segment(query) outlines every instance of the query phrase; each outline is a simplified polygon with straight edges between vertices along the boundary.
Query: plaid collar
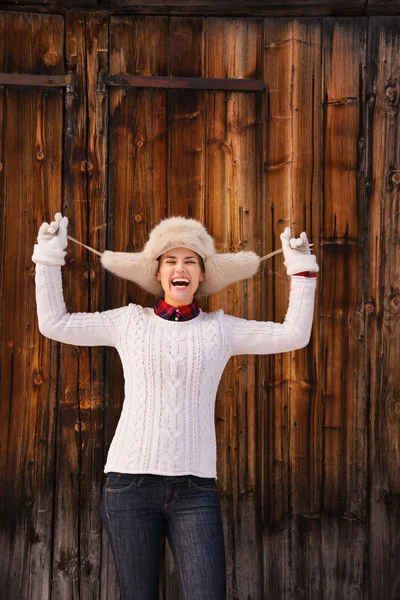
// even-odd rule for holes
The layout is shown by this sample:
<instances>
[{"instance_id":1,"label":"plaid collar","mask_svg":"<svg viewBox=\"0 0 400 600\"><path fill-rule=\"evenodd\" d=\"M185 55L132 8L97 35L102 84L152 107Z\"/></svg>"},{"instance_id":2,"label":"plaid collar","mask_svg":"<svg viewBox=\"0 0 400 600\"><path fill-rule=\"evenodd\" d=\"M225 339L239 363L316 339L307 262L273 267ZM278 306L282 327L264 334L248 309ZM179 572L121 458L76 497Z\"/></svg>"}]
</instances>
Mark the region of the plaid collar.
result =
<instances>
[{"instance_id":1,"label":"plaid collar","mask_svg":"<svg viewBox=\"0 0 400 600\"><path fill-rule=\"evenodd\" d=\"M190 304L185 306L175 307L168 304L163 299L159 299L154 309L155 314L162 318L166 320L177 321L187 321L197 317L200 312L195 300Z\"/></svg>"}]
</instances>

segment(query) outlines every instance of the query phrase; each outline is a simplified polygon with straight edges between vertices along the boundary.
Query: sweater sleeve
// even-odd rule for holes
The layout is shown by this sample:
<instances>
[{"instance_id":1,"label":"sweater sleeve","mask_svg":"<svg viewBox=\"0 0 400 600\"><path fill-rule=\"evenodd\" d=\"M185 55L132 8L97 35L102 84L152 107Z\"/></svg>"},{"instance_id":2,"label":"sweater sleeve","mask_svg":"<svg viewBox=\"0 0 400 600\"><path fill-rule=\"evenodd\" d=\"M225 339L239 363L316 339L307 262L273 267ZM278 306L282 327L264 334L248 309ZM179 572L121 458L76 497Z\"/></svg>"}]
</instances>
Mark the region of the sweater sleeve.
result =
<instances>
[{"instance_id":1,"label":"sweater sleeve","mask_svg":"<svg viewBox=\"0 0 400 600\"><path fill-rule=\"evenodd\" d=\"M112 310L101 312L86 313L82 312L69 314L66 310L63 294L61 274L61 266L49 266L37 263L36 268L36 298L39 330L45 336L53 340L73 345L90 346L116 346L122 325L128 318L129 307L124 307Z\"/></svg>"},{"instance_id":2,"label":"sweater sleeve","mask_svg":"<svg viewBox=\"0 0 400 600\"><path fill-rule=\"evenodd\" d=\"M292 277L288 310L283 323L253 321L230 316L224 315L225 330L231 345L232 355L251 354L270 354L286 352L303 348L309 343L312 326L316 280L307 278Z\"/></svg>"}]
</instances>

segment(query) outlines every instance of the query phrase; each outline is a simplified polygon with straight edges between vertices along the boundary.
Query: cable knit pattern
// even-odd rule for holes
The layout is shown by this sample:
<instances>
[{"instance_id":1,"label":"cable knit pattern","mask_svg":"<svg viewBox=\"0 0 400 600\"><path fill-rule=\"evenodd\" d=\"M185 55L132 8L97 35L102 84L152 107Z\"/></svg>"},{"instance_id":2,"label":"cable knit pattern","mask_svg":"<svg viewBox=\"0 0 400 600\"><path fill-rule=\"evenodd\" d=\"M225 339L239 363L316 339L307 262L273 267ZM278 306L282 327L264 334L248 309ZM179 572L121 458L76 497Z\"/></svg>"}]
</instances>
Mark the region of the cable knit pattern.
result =
<instances>
[{"instance_id":1,"label":"cable knit pattern","mask_svg":"<svg viewBox=\"0 0 400 600\"><path fill-rule=\"evenodd\" d=\"M190 474L207 477L216 477L216 446L214 420L214 406L218 385L227 361L233 354L266 354L284 352L301 348L308 343L311 329L316 280L292 277L289 307L284 323L250 321L226 315L221 310L211 313L202 312L194 319L184 322L167 321L157 316L152 309L134 305L97 313L67 313L63 297L60 267L36 264L36 291L39 328L44 335L61 342L87 346L108 345L116 348L121 358L125 380L125 397L119 421L109 451L104 470L131 473L151 473L167 475L179 475Z\"/></svg>"}]
</instances>

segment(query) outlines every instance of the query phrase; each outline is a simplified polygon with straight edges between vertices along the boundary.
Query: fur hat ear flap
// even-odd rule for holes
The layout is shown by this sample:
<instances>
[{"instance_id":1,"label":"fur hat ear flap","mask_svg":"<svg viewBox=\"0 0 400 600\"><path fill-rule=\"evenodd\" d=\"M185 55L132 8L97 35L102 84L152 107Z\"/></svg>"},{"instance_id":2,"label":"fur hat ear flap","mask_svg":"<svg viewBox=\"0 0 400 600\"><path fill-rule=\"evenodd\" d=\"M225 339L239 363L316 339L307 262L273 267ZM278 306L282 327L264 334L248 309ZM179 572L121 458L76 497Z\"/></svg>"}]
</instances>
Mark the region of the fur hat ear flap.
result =
<instances>
[{"instance_id":1,"label":"fur hat ear flap","mask_svg":"<svg viewBox=\"0 0 400 600\"><path fill-rule=\"evenodd\" d=\"M249 252L242 251L237 253L217 254L208 258L204 263L205 269L205 279L200 284L196 295L201 295L206 296L220 291L229 285L242 280L253 277L259 268L260 258L253 252Z\"/></svg>"},{"instance_id":2,"label":"fur hat ear flap","mask_svg":"<svg viewBox=\"0 0 400 600\"><path fill-rule=\"evenodd\" d=\"M110 251L105 251L102 255L101 262L104 267L111 272L120 277L133 281L147 291L155 295L162 295L163 292L161 284L156 280L155 276L159 267L158 261L148 256L145 252L133 253L116 252Z\"/></svg>"},{"instance_id":3,"label":"fur hat ear flap","mask_svg":"<svg viewBox=\"0 0 400 600\"><path fill-rule=\"evenodd\" d=\"M200 283L196 295L209 295L217 292L231 284L254 276L259 266L260 259L255 253L242 251L237 253L216 254L214 240L201 223L195 220L181 217L171 217L160 222L151 232L148 240L142 252L132 253L105 251L102 256L101 261L104 267L113 273L123 278L133 281L152 294L161 296L163 292L161 284L156 278L156 274L159 268L158 258L167 251L181 247L187 248L197 253L203 260L205 271L204 280Z\"/></svg>"}]
</instances>

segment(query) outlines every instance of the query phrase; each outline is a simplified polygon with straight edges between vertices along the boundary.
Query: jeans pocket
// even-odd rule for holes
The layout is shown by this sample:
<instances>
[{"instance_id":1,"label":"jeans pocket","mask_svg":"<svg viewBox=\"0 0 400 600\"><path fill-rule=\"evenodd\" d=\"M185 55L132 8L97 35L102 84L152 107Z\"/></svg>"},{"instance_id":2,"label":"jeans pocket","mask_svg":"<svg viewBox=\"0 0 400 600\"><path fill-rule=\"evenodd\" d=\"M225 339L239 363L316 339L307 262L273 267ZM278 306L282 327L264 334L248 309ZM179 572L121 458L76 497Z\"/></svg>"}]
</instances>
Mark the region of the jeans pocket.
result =
<instances>
[{"instance_id":1,"label":"jeans pocket","mask_svg":"<svg viewBox=\"0 0 400 600\"><path fill-rule=\"evenodd\" d=\"M112 472L108 474L105 487L105 491L111 493L119 493L127 491L137 484L138 476L134 474L114 473Z\"/></svg>"},{"instance_id":2,"label":"jeans pocket","mask_svg":"<svg viewBox=\"0 0 400 600\"><path fill-rule=\"evenodd\" d=\"M210 478L196 477L192 476L190 479L192 484L194 488L200 491L207 491L218 492L218 489L215 478Z\"/></svg>"}]
</instances>

